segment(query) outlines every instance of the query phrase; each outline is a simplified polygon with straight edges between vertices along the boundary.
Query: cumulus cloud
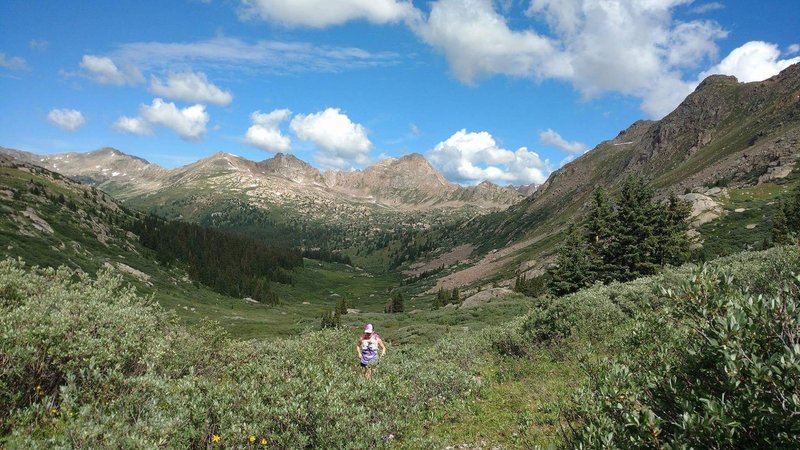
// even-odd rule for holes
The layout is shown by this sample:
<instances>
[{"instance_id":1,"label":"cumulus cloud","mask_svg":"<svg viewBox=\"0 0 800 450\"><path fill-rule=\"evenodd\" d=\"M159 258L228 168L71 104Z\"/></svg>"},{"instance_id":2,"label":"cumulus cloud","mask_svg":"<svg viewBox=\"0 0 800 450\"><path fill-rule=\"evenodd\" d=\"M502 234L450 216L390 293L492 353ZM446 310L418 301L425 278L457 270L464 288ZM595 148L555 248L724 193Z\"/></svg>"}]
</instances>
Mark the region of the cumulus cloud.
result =
<instances>
[{"instance_id":1,"label":"cumulus cloud","mask_svg":"<svg viewBox=\"0 0 800 450\"><path fill-rule=\"evenodd\" d=\"M472 184L485 180L503 184L518 184L543 183L551 170L549 163L540 159L539 155L523 147L515 151L500 148L489 132L468 132L463 128L446 140L436 145L428 154L429 159L447 178L460 183Z\"/></svg>"},{"instance_id":2,"label":"cumulus cloud","mask_svg":"<svg viewBox=\"0 0 800 450\"><path fill-rule=\"evenodd\" d=\"M18 57L11 57L0 51L0 67L12 70L23 70L27 68L27 64L24 58Z\"/></svg>"},{"instance_id":3,"label":"cumulus cloud","mask_svg":"<svg viewBox=\"0 0 800 450\"><path fill-rule=\"evenodd\" d=\"M787 55L791 55L793 54L800 53L800 44L791 44L787 49Z\"/></svg>"},{"instance_id":4,"label":"cumulus cloud","mask_svg":"<svg viewBox=\"0 0 800 450\"><path fill-rule=\"evenodd\" d=\"M735 49L718 64L700 75L700 79L713 74L733 75L741 82L760 81L775 75L787 67L800 61L800 56L788 59L780 59L781 54L777 45L759 41L751 41Z\"/></svg>"},{"instance_id":5,"label":"cumulus cloud","mask_svg":"<svg viewBox=\"0 0 800 450\"><path fill-rule=\"evenodd\" d=\"M504 17L497 13L491 0L440 0L433 3L427 20L416 23L413 28L427 43L442 51L447 59L456 78L465 83L472 83L480 77L497 74L525 77L536 75L563 75L561 66L554 43L530 30L514 31L510 29Z\"/></svg>"},{"instance_id":6,"label":"cumulus cloud","mask_svg":"<svg viewBox=\"0 0 800 450\"><path fill-rule=\"evenodd\" d=\"M573 153L583 153L589 148L579 142L570 142L564 139L560 134L553 130L548 128L548 129L539 133L539 138L542 143L556 147L566 152Z\"/></svg>"},{"instance_id":7,"label":"cumulus cloud","mask_svg":"<svg viewBox=\"0 0 800 450\"><path fill-rule=\"evenodd\" d=\"M250 145L274 153L283 152L287 152L291 150L291 141L289 137L282 134L279 127L280 123L288 119L291 115L291 111L287 109L279 109L268 113L263 113L256 111L251 114L251 120L253 125L248 128L245 137L245 142Z\"/></svg>"},{"instance_id":8,"label":"cumulus cloud","mask_svg":"<svg viewBox=\"0 0 800 450\"><path fill-rule=\"evenodd\" d=\"M183 139L187 141L197 142L203 139L207 131L207 125L209 118L204 105L198 104L181 109L171 102L166 102L160 98L155 98L150 105L140 105L139 116L133 118L125 116L120 117L114 124L114 128L123 132L144 135L151 134L152 126L159 126L173 130Z\"/></svg>"},{"instance_id":9,"label":"cumulus cloud","mask_svg":"<svg viewBox=\"0 0 800 450\"><path fill-rule=\"evenodd\" d=\"M276 22L292 26L303 26L321 28L360 19L379 24L400 21L414 16L419 13L413 6L412 1L382 0L294 0L290 1L280 0L242 0L240 10L240 16L244 18L259 18L266 21Z\"/></svg>"},{"instance_id":10,"label":"cumulus cloud","mask_svg":"<svg viewBox=\"0 0 800 450\"><path fill-rule=\"evenodd\" d=\"M121 116L113 125L113 127L120 132L138 135L152 135L152 130L146 121L139 117L133 117Z\"/></svg>"},{"instance_id":11,"label":"cumulus cloud","mask_svg":"<svg viewBox=\"0 0 800 450\"><path fill-rule=\"evenodd\" d=\"M72 109L52 109L48 114L48 120L53 124L67 131L75 131L86 124L86 120L80 111Z\"/></svg>"},{"instance_id":12,"label":"cumulus cloud","mask_svg":"<svg viewBox=\"0 0 800 450\"><path fill-rule=\"evenodd\" d=\"M131 65L127 65L120 69L111 58L107 57L91 55L83 55L80 66L88 77L94 81L101 84L112 84L116 85L133 84L142 83L144 79L140 71Z\"/></svg>"},{"instance_id":13,"label":"cumulus cloud","mask_svg":"<svg viewBox=\"0 0 800 450\"><path fill-rule=\"evenodd\" d=\"M190 72L170 73L165 81L163 81L155 77L151 78L150 92L156 95L180 100L188 102L202 102L211 103L223 106L229 105L232 101L233 97L229 91L224 91L209 81L204 73L197 73L189 71Z\"/></svg>"},{"instance_id":14,"label":"cumulus cloud","mask_svg":"<svg viewBox=\"0 0 800 450\"><path fill-rule=\"evenodd\" d=\"M299 139L315 143L322 151L314 156L318 162L328 167L345 169L358 165L368 164L369 160L369 152L372 148L372 144L367 135L367 130L363 125L352 122L349 117L337 108L328 108L323 111L306 115L299 114L294 117L290 124L292 130Z\"/></svg>"},{"instance_id":15,"label":"cumulus cloud","mask_svg":"<svg viewBox=\"0 0 800 450\"><path fill-rule=\"evenodd\" d=\"M728 34L716 22L708 20L679 21L674 18L676 8L690 4L692 0L628 0L608 1L586 0L531 0L526 13L531 22L513 27L503 14L503 3L490 0L437 0L431 4L430 14L417 21L412 21L412 28L424 41L443 52L456 78L470 85L480 78L496 75L531 78L536 80L555 79L568 81L588 100L603 94L613 92L640 98L642 109L651 117L661 117L673 109L697 85L693 77L685 78L686 70L698 68L716 59L718 50L716 42Z\"/></svg>"},{"instance_id":16,"label":"cumulus cloud","mask_svg":"<svg viewBox=\"0 0 800 450\"><path fill-rule=\"evenodd\" d=\"M716 58L717 51L716 41L728 35L716 22L698 20L686 22L676 21L673 17L674 8L690 3L690 0L654 0L646 2L627 0L612 2L600 2L589 0L534 0L527 13L532 17L543 20L557 35L571 70L569 80L588 99L611 91L642 98L642 110L652 117L661 117L670 111L692 91L696 83L683 77L682 71L699 66Z\"/></svg>"}]
</instances>

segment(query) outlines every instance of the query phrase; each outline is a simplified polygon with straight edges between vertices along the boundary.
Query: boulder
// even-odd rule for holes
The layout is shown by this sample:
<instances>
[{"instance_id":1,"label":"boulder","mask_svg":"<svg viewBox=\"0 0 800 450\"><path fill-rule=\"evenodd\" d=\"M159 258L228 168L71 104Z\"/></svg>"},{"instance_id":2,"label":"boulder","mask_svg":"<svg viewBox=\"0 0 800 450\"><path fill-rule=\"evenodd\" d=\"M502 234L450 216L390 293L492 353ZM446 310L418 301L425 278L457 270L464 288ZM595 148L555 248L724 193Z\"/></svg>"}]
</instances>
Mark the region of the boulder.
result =
<instances>
[{"instance_id":1,"label":"boulder","mask_svg":"<svg viewBox=\"0 0 800 450\"><path fill-rule=\"evenodd\" d=\"M499 287L501 288L493 288L479 292L465 299L460 306L459 309L468 309L475 308L506 297L514 293L511 289Z\"/></svg>"},{"instance_id":2,"label":"boulder","mask_svg":"<svg viewBox=\"0 0 800 450\"><path fill-rule=\"evenodd\" d=\"M690 224L693 228L697 228L720 217L723 211L722 207L714 200L710 197L706 195L697 193L690 193L680 196L680 198L690 203L692 208L690 215Z\"/></svg>"}]
</instances>

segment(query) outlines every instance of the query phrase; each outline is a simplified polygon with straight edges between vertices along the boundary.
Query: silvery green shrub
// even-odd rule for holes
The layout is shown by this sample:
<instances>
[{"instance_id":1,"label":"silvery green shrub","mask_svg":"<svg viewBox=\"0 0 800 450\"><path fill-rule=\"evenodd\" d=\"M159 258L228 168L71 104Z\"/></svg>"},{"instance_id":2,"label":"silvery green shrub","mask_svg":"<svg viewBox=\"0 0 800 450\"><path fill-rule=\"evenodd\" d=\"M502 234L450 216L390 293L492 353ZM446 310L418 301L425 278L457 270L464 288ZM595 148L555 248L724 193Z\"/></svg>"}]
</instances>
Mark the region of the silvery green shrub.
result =
<instances>
[{"instance_id":1,"label":"silvery green shrub","mask_svg":"<svg viewBox=\"0 0 800 450\"><path fill-rule=\"evenodd\" d=\"M363 378L354 355L355 334L342 329L312 332L295 339L270 342L232 340L213 322L187 329L178 323L175 316L124 285L119 277L101 270L94 279L65 270L27 268L19 261L0 261L0 404L0 447L17 448L381 448L402 435L410 417L432 406L465 398L479 388L475 369L485 342L475 337L447 340L428 347L393 349L380 362L371 381Z\"/></svg>"},{"instance_id":2,"label":"silvery green shrub","mask_svg":"<svg viewBox=\"0 0 800 450\"><path fill-rule=\"evenodd\" d=\"M573 419L585 425L574 437L574 446L591 448L799 448L800 441L800 280L797 276L796 249L780 249L768 253L769 259L751 259L749 269L742 270L741 259L723 267L701 267L693 269L680 285L664 285L665 307L655 313L641 314L622 337L622 352L588 367L588 383L576 397ZM738 280L734 273L746 276Z\"/></svg>"}]
</instances>

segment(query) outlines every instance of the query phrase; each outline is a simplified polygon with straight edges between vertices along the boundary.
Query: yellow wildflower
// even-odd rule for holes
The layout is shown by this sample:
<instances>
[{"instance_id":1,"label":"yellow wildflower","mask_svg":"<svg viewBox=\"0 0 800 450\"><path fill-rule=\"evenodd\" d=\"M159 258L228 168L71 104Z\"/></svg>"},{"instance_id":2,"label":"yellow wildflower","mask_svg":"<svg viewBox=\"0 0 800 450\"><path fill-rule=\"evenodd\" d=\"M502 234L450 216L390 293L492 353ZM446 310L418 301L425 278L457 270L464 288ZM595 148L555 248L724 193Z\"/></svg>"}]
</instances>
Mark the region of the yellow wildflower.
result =
<instances>
[{"instance_id":1,"label":"yellow wildflower","mask_svg":"<svg viewBox=\"0 0 800 450\"><path fill-rule=\"evenodd\" d=\"M255 442L256 441L256 437L252 435L250 436L249 437L249 441L251 444Z\"/></svg>"},{"instance_id":2,"label":"yellow wildflower","mask_svg":"<svg viewBox=\"0 0 800 450\"><path fill-rule=\"evenodd\" d=\"M262 438L260 442L262 446L266 446L268 441L267 440L266 438Z\"/></svg>"},{"instance_id":3,"label":"yellow wildflower","mask_svg":"<svg viewBox=\"0 0 800 450\"><path fill-rule=\"evenodd\" d=\"M220 441L220 436L215 434L213 435L212 436L212 442L217 443L221 442Z\"/></svg>"},{"instance_id":4,"label":"yellow wildflower","mask_svg":"<svg viewBox=\"0 0 800 450\"><path fill-rule=\"evenodd\" d=\"M56 414L58 412L58 408L56 407L52 407L50 410L51 414Z\"/></svg>"}]
</instances>

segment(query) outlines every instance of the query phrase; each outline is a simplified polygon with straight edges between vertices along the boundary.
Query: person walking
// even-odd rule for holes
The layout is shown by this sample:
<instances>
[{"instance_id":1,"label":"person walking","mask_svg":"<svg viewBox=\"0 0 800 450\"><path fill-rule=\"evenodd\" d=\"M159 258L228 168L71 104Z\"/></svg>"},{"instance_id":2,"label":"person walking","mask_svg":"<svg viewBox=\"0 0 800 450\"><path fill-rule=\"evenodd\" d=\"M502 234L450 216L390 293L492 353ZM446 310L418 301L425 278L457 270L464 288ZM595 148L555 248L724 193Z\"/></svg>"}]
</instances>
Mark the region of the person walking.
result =
<instances>
[{"instance_id":1,"label":"person walking","mask_svg":"<svg viewBox=\"0 0 800 450\"><path fill-rule=\"evenodd\" d=\"M380 336L374 332L374 328L372 324L366 324L364 331L360 336L357 348L357 353L360 360L360 364L364 371L364 375L366 379L371 379L372 375L373 366L380 358L386 354L386 347Z\"/></svg>"}]
</instances>

